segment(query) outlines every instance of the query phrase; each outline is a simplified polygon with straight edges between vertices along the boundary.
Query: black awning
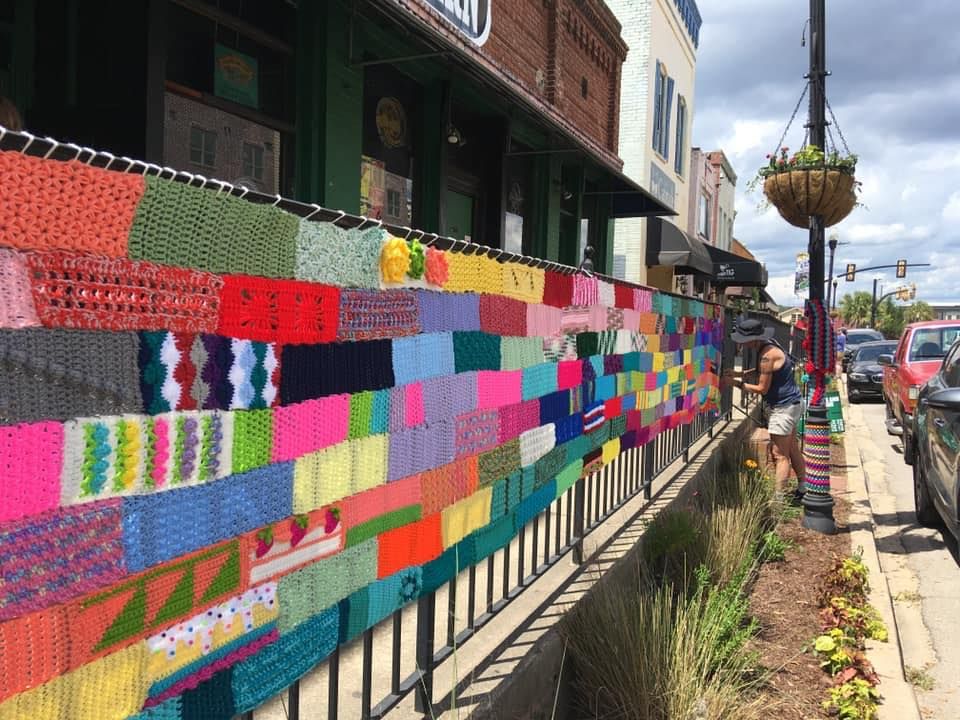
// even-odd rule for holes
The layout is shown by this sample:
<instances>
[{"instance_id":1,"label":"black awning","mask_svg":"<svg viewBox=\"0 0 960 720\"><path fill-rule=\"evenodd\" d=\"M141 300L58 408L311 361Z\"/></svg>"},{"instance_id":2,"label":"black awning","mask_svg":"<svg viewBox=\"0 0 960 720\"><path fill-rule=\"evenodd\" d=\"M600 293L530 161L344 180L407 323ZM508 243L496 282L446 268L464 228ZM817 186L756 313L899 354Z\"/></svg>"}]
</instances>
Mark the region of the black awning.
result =
<instances>
[{"instance_id":1,"label":"black awning","mask_svg":"<svg viewBox=\"0 0 960 720\"><path fill-rule=\"evenodd\" d=\"M648 191L624 174L604 166L607 177L603 183L605 189L593 192L588 192L584 195L608 195L611 199L610 218L625 218L676 215L677 213L655 197Z\"/></svg>"},{"instance_id":2,"label":"black awning","mask_svg":"<svg viewBox=\"0 0 960 720\"><path fill-rule=\"evenodd\" d=\"M764 266L757 262L720 249L707 244L706 248L713 264L713 284L717 286L766 287L768 279L767 272Z\"/></svg>"},{"instance_id":3,"label":"black awning","mask_svg":"<svg viewBox=\"0 0 960 720\"><path fill-rule=\"evenodd\" d=\"M683 231L672 223L657 217L649 217L647 221L646 266L671 266L681 273L697 274L713 279L714 266L706 247L700 240Z\"/></svg>"}]
</instances>

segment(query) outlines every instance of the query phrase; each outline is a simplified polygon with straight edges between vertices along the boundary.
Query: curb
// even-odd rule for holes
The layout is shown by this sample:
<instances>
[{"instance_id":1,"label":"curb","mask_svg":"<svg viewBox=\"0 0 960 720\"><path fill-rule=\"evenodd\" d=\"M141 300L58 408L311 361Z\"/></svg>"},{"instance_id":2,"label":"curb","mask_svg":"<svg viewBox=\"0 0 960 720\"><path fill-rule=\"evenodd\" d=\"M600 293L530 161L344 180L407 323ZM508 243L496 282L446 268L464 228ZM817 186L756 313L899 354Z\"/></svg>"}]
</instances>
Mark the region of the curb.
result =
<instances>
[{"instance_id":1,"label":"curb","mask_svg":"<svg viewBox=\"0 0 960 720\"><path fill-rule=\"evenodd\" d=\"M879 689L883 699L878 711L879 720L922 720L916 696L911 685L905 680L901 630L897 623L887 578L881 566L874 530L872 506L867 488L869 479L863 467L860 449L855 433L848 428L844 435L844 443L847 471L847 493L850 506L849 528L852 549L862 548L862 556L873 580L868 600L877 610L889 630L889 642L867 641L868 656L881 680ZM842 399L849 418L852 409L843 384Z\"/></svg>"}]
</instances>

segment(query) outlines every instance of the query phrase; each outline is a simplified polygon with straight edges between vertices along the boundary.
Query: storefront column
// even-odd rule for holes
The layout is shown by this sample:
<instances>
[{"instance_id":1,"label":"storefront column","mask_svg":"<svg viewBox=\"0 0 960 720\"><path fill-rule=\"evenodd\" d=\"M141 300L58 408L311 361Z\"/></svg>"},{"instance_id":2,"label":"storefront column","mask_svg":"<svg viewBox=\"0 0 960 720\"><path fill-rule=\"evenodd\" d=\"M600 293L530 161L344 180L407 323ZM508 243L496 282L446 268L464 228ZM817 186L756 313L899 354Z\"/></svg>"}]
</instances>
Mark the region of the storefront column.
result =
<instances>
[{"instance_id":1,"label":"storefront column","mask_svg":"<svg viewBox=\"0 0 960 720\"><path fill-rule=\"evenodd\" d=\"M449 120L451 93L449 80L441 79L426 83L423 88L423 118L418 157L415 167L416 208L414 213L417 225L425 231L441 233L445 225L445 205L447 177L447 124Z\"/></svg>"},{"instance_id":2,"label":"storefront column","mask_svg":"<svg viewBox=\"0 0 960 720\"><path fill-rule=\"evenodd\" d=\"M360 161L362 149L363 70L350 66L349 47L349 12L338 3L302 3L299 8L297 36L297 139L296 195L298 199L352 212L358 212L360 201Z\"/></svg>"}]
</instances>

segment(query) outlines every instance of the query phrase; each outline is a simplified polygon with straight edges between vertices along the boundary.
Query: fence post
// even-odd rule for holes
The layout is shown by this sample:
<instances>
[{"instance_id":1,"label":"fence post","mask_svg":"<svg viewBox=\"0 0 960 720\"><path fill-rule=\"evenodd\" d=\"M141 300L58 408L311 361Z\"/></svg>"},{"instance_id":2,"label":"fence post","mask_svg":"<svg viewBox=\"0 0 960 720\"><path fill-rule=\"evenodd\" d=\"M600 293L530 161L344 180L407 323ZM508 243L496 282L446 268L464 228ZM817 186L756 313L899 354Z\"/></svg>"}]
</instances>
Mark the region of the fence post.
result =
<instances>
[{"instance_id":1,"label":"fence post","mask_svg":"<svg viewBox=\"0 0 960 720\"><path fill-rule=\"evenodd\" d=\"M417 668L420 676L415 688L415 708L417 712L432 715L432 698L434 657L436 597L435 592L431 592L419 598L417 608L417 624L416 657Z\"/></svg>"},{"instance_id":2,"label":"fence post","mask_svg":"<svg viewBox=\"0 0 960 720\"><path fill-rule=\"evenodd\" d=\"M689 463L689 452L691 444L692 432L692 425L690 424L682 425L683 458L684 464Z\"/></svg>"},{"instance_id":3,"label":"fence post","mask_svg":"<svg viewBox=\"0 0 960 720\"><path fill-rule=\"evenodd\" d=\"M654 443L657 442L657 438L643 445L642 480L645 500L650 500L652 495L652 482L654 475Z\"/></svg>"},{"instance_id":4,"label":"fence post","mask_svg":"<svg viewBox=\"0 0 960 720\"><path fill-rule=\"evenodd\" d=\"M583 539L585 523L585 478L581 477L575 483L574 491L573 531L576 538L573 549L573 559L575 564L579 565L583 563Z\"/></svg>"}]
</instances>

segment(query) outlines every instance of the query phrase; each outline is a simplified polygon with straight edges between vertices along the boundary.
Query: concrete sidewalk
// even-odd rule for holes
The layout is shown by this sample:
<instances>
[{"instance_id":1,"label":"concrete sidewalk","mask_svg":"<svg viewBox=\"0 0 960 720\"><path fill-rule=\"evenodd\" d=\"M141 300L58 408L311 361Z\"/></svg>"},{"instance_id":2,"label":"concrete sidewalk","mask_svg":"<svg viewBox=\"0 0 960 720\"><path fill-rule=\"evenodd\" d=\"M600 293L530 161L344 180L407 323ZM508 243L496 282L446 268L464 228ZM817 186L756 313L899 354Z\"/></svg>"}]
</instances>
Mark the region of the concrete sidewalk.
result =
<instances>
[{"instance_id":1,"label":"concrete sidewalk","mask_svg":"<svg viewBox=\"0 0 960 720\"><path fill-rule=\"evenodd\" d=\"M894 612L889 579L881 562L877 544L877 529L874 517L876 510L871 503L863 457L876 457L875 453L863 454L861 446L872 442L858 406L850 406L844 387L841 392L846 420L844 439L846 459L846 479L834 484L834 497L844 497L850 504L849 526L852 550L862 552L863 560L869 569L871 590L868 600L879 612L889 631L889 642L867 641L867 655L881 679L879 690L884 700L879 710L879 720L920 720L921 716L913 688L904 677L903 642L915 642L927 632L921 620L918 627L912 622L904 624L902 615Z\"/></svg>"}]
</instances>

